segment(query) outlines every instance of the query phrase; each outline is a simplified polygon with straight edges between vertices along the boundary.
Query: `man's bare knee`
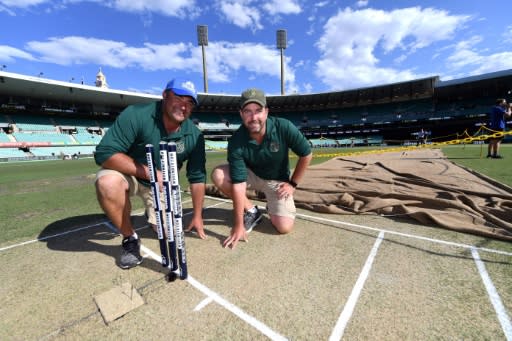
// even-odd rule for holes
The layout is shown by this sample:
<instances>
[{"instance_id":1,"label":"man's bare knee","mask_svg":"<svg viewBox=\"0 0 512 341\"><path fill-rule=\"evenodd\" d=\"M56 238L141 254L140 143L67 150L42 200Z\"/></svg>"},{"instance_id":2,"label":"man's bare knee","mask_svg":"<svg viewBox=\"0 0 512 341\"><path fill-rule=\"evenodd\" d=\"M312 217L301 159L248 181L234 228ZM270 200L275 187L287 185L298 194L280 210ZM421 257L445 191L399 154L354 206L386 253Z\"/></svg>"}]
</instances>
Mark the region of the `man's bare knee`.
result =
<instances>
[{"instance_id":1,"label":"man's bare knee","mask_svg":"<svg viewBox=\"0 0 512 341\"><path fill-rule=\"evenodd\" d=\"M271 221L276 230L281 234L285 234L289 233L293 230L295 219L289 218L288 217L272 216Z\"/></svg>"},{"instance_id":2,"label":"man's bare knee","mask_svg":"<svg viewBox=\"0 0 512 341\"><path fill-rule=\"evenodd\" d=\"M214 184L218 187L223 187L224 184L230 179L229 174L229 169L226 165L222 165L213 169L213 170L211 174L211 178Z\"/></svg>"},{"instance_id":3,"label":"man's bare knee","mask_svg":"<svg viewBox=\"0 0 512 341\"><path fill-rule=\"evenodd\" d=\"M95 186L98 198L109 197L113 197L121 195L127 191L128 191L128 187L125 180L117 176L102 176L96 180Z\"/></svg>"}]
</instances>

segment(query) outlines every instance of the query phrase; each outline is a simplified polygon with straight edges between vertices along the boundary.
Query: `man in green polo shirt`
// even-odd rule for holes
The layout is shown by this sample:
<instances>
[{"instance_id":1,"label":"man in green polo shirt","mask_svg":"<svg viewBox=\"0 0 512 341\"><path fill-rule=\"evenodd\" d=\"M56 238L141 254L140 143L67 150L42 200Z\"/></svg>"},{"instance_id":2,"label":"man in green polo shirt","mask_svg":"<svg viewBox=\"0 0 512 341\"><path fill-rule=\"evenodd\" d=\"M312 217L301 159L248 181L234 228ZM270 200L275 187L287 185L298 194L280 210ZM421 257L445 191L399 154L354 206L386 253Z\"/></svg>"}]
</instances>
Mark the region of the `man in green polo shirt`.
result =
<instances>
[{"instance_id":1,"label":"man in green polo shirt","mask_svg":"<svg viewBox=\"0 0 512 341\"><path fill-rule=\"evenodd\" d=\"M222 243L224 247L235 248L239 240L247 240L247 233L260 222L262 215L260 210L247 198L246 189L254 189L264 193L267 201L267 210L273 225L279 233L289 233L293 228L296 210L293 198L293 194L312 158L311 148L309 143L296 126L286 119L267 116L269 111L264 93L258 89L248 89L241 94L240 113L243 123L230 139L228 145L228 164L216 167L212 172L212 179L215 185L225 194L233 200L234 224L229 237ZM299 158L292 175L290 177L289 160L288 153L290 148Z\"/></svg>"},{"instance_id":2,"label":"man in green polo shirt","mask_svg":"<svg viewBox=\"0 0 512 341\"><path fill-rule=\"evenodd\" d=\"M140 240L131 223L131 196L138 195L144 202L149 223L155 227L156 221L149 181L150 177L147 164L145 147L147 143L156 146L153 157L156 167L160 168L159 141L175 142L177 146L177 156L179 169L187 159L186 175L190 184L193 206L193 217L187 230L196 229L200 238L205 238L202 210L204 200L206 176L205 163L205 144L203 135L189 118L194 107L198 104L197 95L193 82L175 79L167 83L162 95L162 100L149 103L131 105L122 112L96 148L95 160L102 168L98 171L95 182L98 201L104 212L122 235L122 253L118 263L120 267L126 269L140 264L142 260L140 253ZM156 175L162 189L162 175L159 169Z\"/></svg>"}]
</instances>

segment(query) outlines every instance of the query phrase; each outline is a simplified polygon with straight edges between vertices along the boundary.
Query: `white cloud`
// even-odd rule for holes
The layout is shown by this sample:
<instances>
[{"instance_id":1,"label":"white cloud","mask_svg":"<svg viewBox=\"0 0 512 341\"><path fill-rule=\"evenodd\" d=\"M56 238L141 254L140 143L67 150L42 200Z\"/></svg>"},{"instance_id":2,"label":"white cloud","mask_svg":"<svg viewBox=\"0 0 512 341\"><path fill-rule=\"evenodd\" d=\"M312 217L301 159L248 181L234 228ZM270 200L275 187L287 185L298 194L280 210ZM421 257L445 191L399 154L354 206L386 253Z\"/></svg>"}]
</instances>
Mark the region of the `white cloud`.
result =
<instances>
[{"instance_id":1,"label":"white cloud","mask_svg":"<svg viewBox=\"0 0 512 341\"><path fill-rule=\"evenodd\" d=\"M298 14L302 11L300 5L296 1L292 0L270 0L263 4L263 8L271 15L286 14Z\"/></svg>"},{"instance_id":2,"label":"white cloud","mask_svg":"<svg viewBox=\"0 0 512 341\"><path fill-rule=\"evenodd\" d=\"M260 21L261 17L260 11L255 7L249 6L251 2L250 0L231 0L227 1L218 1L217 5L220 11L224 16L227 21L239 27L244 28L249 28L254 31L258 30L263 28L263 27Z\"/></svg>"},{"instance_id":3,"label":"white cloud","mask_svg":"<svg viewBox=\"0 0 512 341\"><path fill-rule=\"evenodd\" d=\"M279 21L281 15L299 14L302 10L296 0L268 0L264 1L254 0L217 0L215 4L223 18L228 22L241 28L247 29L251 29L253 32L264 28L262 21L265 17L269 21L274 24Z\"/></svg>"},{"instance_id":4,"label":"white cloud","mask_svg":"<svg viewBox=\"0 0 512 341\"><path fill-rule=\"evenodd\" d=\"M8 46L2 45L0 45L0 61L3 62L15 62L16 59L23 59L33 61L37 60L32 56L32 55L22 50Z\"/></svg>"},{"instance_id":5,"label":"white cloud","mask_svg":"<svg viewBox=\"0 0 512 341\"><path fill-rule=\"evenodd\" d=\"M239 71L244 70L250 73L258 75L265 75L280 79L280 55L274 46L267 46L262 44L248 43L215 42L210 44L207 52L208 72L212 80L219 82L227 82L231 80L231 77ZM290 59L285 57L285 79L287 87L295 85L295 74L293 68L289 67Z\"/></svg>"},{"instance_id":6,"label":"white cloud","mask_svg":"<svg viewBox=\"0 0 512 341\"><path fill-rule=\"evenodd\" d=\"M120 11L134 13L157 13L167 16L178 17L187 15L187 19L198 17L199 11L196 4L196 0L64 0L60 1L42 0L0 0L0 11L10 9L11 15L14 15L13 9L24 9L44 4L47 4L55 8L59 8L68 4L83 2L93 2L103 6L110 7Z\"/></svg>"},{"instance_id":7,"label":"white cloud","mask_svg":"<svg viewBox=\"0 0 512 341\"><path fill-rule=\"evenodd\" d=\"M408 80L426 76L414 74L412 70L397 70L392 68L379 66L380 58L376 51L381 49L384 54L402 51L403 55L398 60L403 61L405 55L409 55L436 42L452 39L456 30L469 20L470 16L463 16L451 15L445 11L429 8L412 7L390 11L377 10L373 9L353 10L349 8L340 11L328 20L324 27L324 32L317 44L321 57L316 66L316 75L322 79L324 83L334 89L344 89L354 87L360 87Z\"/></svg>"},{"instance_id":8,"label":"white cloud","mask_svg":"<svg viewBox=\"0 0 512 341\"><path fill-rule=\"evenodd\" d=\"M48 0L0 0L0 5L1 5L12 8L26 8L48 2L52 2Z\"/></svg>"},{"instance_id":9,"label":"white cloud","mask_svg":"<svg viewBox=\"0 0 512 341\"><path fill-rule=\"evenodd\" d=\"M447 67L453 72L464 70L471 68L470 74L474 75L512 68L512 52L499 52L490 54L486 54L486 50L482 51L478 49L478 44L484 42L484 39L480 36L472 36L470 39L459 42L453 46L454 52L446 59Z\"/></svg>"},{"instance_id":10,"label":"white cloud","mask_svg":"<svg viewBox=\"0 0 512 341\"><path fill-rule=\"evenodd\" d=\"M368 6L369 1L367 0L359 0L357 1L356 2L356 7L364 7Z\"/></svg>"},{"instance_id":11,"label":"white cloud","mask_svg":"<svg viewBox=\"0 0 512 341\"><path fill-rule=\"evenodd\" d=\"M18 9L26 9L30 7L36 6L50 1L48 0L0 0L0 13L5 12L9 15L12 16L16 16L16 14L15 10Z\"/></svg>"},{"instance_id":12,"label":"white cloud","mask_svg":"<svg viewBox=\"0 0 512 341\"><path fill-rule=\"evenodd\" d=\"M132 13L149 12L157 13L169 16L179 17L185 15L197 15L196 8L196 4L195 0L111 0L103 2L103 4L121 11L132 12Z\"/></svg>"},{"instance_id":13,"label":"white cloud","mask_svg":"<svg viewBox=\"0 0 512 341\"><path fill-rule=\"evenodd\" d=\"M507 26L505 31L502 36L505 43L512 43L512 25L508 25L510 26Z\"/></svg>"},{"instance_id":14,"label":"white cloud","mask_svg":"<svg viewBox=\"0 0 512 341\"><path fill-rule=\"evenodd\" d=\"M47 41L32 41L27 44L27 49L37 54L40 61L62 65L83 64L89 63L117 68L140 67L145 70L186 69L193 69L199 66L200 61L191 58L190 54L191 44L178 43L176 44L158 45L147 43L140 47L131 47L122 42L92 38L72 36L57 38L51 38Z\"/></svg>"},{"instance_id":15,"label":"white cloud","mask_svg":"<svg viewBox=\"0 0 512 341\"><path fill-rule=\"evenodd\" d=\"M27 44L27 50L32 51L39 61L69 66L76 64L93 64L121 69L140 68L150 71L165 70L180 70L190 72L195 72L202 69L202 56L201 49L190 43L181 43L160 45L147 43L140 47L129 46L122 42L92 38L72 36L66 37L54 37L44 41L32 41ZM280 79L280 53L275 47L254 43L233 43L220 41L209 43L207 51L207 61L209 80L219 83L228 82L236 76L239 71L245 71L253 75L260 76L264 75ZM0 45L0 55L29 59L31 55L23 51ZM295 87L295 75L294 70L289 64L292 60L286 56L285 61L286 87Z\"/></svg>"},{"instance_id":16,"label":"white cloud","mask_svg":"<svg viewBox=\"0 0 512 341\"><path fill-rule=\"evenodd\" d=\"M480 65L476 69L471 72L474 75L482 74L496 71L497 70L501 70L512 69L512 52L504 52L500 53L497 53L485 56L480 56L479 59L474 58L474 63L479 63Z\"/></svg>"}]
</instances>

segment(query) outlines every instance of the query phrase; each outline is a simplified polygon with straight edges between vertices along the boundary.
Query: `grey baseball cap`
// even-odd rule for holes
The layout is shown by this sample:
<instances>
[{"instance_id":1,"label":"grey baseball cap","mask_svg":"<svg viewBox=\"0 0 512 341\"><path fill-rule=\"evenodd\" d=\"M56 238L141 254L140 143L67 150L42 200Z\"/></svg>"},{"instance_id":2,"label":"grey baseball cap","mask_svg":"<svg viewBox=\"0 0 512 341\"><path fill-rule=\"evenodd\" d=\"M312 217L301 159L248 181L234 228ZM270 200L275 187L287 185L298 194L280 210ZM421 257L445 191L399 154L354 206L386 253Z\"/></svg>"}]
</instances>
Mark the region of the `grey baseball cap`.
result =
<instances>
[{"instance_id":1,"label":"grey baseball cap","mask_svg":"<svg viewBox=\"0 0 512 341\"><path fill-rule=\"evenodd\" d=\"M267 106L266 102L266 98L264 93L262 90L254 88L250 88L241 93L241 97L240 104L240 108L244 108L247 104L252 103L256 103L262 106L262 107L266 107Z\"/></svg>"}]
</instances>

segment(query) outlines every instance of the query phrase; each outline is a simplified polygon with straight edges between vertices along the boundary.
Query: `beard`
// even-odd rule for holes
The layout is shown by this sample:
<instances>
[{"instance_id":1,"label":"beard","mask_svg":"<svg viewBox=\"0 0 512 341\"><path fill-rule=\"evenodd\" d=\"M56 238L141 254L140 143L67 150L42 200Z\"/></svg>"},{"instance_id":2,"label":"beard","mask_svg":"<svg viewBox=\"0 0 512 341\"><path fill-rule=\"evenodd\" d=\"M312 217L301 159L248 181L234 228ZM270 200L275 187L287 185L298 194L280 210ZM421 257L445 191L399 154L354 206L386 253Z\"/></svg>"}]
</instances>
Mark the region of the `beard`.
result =
<instances>
[{"instance_id":1,"label":"beard","mask_svg":"<svg viewBox=\"0 0 512 341\"><path fill-rule=\"evenodd\" d=\"M262 131L264 127L263 123L259 121L252 121L247 124L247 128L250 133L258 133Z\"/></svg>"},{"instance_id":2,"label":"beard","mask_svg":"<svg viewBox=\"0 0 512 341\"><path fill-rule=\"evenodd\" d=\"M172 121L181 122L182 122L187 119L189 115L184 111L180 108L172 108L172 110L168 112L167 111L167 115Z\"/></svg>"}]
</instances>

